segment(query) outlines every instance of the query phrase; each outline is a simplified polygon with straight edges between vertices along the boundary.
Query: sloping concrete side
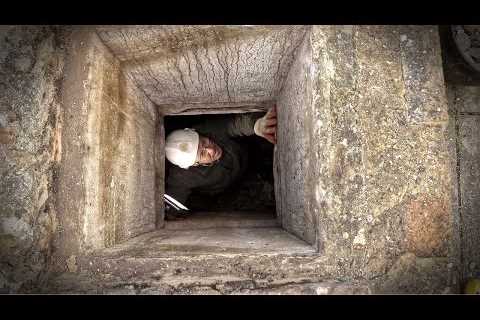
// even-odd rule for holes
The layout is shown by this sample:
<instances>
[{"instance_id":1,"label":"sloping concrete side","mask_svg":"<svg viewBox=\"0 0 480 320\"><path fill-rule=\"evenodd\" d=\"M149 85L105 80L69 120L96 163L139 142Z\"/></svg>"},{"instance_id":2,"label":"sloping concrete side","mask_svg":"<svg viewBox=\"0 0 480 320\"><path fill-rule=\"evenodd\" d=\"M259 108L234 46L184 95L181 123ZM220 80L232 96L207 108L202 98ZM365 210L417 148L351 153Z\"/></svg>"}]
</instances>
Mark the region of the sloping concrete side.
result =
<instances>
[{"instance_id":1,"label":"sloping concrete side","mask_svg":"<svg viewBox=\"0 0 480 320\"><path fill-rule=\"evenodd\" d=\"M122 240L154 229L156 217L155 209L154 135L156 112L152 103L121 74L120 61L113 56L100 40L95 32L88 28L76 28L72 36L69 59L66 66L62 97L63 107L62 158L58 172L58 201L62 230L54 242L58 249L59 264L64 265L64 260L68 258L70 268L75 268L75 256L81 252L110 246Z\"/></svg>"},{"instance_id":2,"label":"sloping concrete side","mask_svg":"<svg viewBox=\"0 0 480 320\"><path fill-rule=\"evenodd\" d=\"M453 96L453 100L452 104L454 111L456 128L457 156L457 173L459 189L459 207L460 233L462 257L462 275L465 280L469 278L480 276L480 130L480 86L470 86L456 85L452 86Z\"/></svg>"},{"instance_id":3,"label":"sloping concrete side","mask_svg":"<svg viewBox=\"0 0 480 320\"><path fill-rule=\"evenodd\" d=\"M118 145L118 149L112 156L113 177L110 179L112 212L118 212L120 217L114 224L119 227L115 232L115 244L135 236L155 229L158 211L163 209L156 206L163 206L163 201L159 204L157 200L155 160L157 156L158 148L162 146L161 137L155 136L155 131L158 125L156 109L153 103L122 73L120 77L120 103L115 113L117 127L113 137L109 136L112 146ZM113 123L108 119L107 123Z\"/></svg>"},{"instance_id":4,"label":"sloping concrete side","mask_svg":"<svg viewBox=\"0 0 480 320\"><path fill-rule=\"evenodd\" d=\"M274 171L276 206L277 216L281 223L282 227L311 244L316 244L316 224L314 212L310 210L305 204L306 181L311 172L307 171L306 162L310 157L309 152L313 141L308 138L308 129L306 125L310 120L305 109L312 104L312 55L310 43L310 33L309 31L298 50L277 101L277 116L278 120L277 133L277 144L274 150Z\"/></svg>"},{"instance_id":5,"label":"sloping concrete side","mask_svg":"<svg viewBox=\"0 0 480 320\"><path fill-rule=\"evenodd\" d=\"M164 227L165 223L164 216L165 218L165 205L164 201L163 196L165 192L165 147L164 149L165 141L165 137L164 116L158 115L157 125L155 131L154 141L155 163L155 190L156 212L157 217L156 220L156 225L158 229Z\"/></svg>"},{"instance_id":6,"label":"sloping concrete side","mask_svg":"<svg viewBox=\"0 0 480 320\"><path fill-rule=\"evenodd\" d=\"M448 123L447 105L442 70L438 32L437 27L421 26L404 27L390 26L345 26L327 27L313 26L311 37L314 75L313 104L306 119L312 119L309 138L316 142L310 151L306 170L309 174L306 190L312 190L307 196L307 204L311 210L318 212L321 254L338 261L339 272L348 278L381 278L376 289L380 292L424 292L409 270L420 266L425 276L446 287L451 284L448 261L452 222L451 189L451 156L448 152L446 127ZM431 263L418 265L419 257L431 259Z\"/></svg>"},{"instance_id":7,"label":"sloping concrete side","mask_svg":"<svg viewBox=\"0 0 480 320\"><path fill-rule=\"evenodd\" d=\"M301 42L306 29L302 26L259 26L247 27L225 26L112 26L97 28L101 39L122 59L125 72L134 79L135 84L145 92L152 101L158 105L167 107L171 104L180 109L183 104L209 104L234 103L248 103L274 100L278 95L293 58L293 53Z\"/></svg>"},{"instance_id":8,"label":"sloping concrete side","mask_svg":"<svg viewBox=\"0 0 480 320\"><path fill-rule=\"evenodd\" d=\"M464 259L464 274L468 277L478 277L480 274L480 160L480 136L479 132L480 124L480 114L467 116L460 116L458 120L459 126L460 149L459 151L461 203L462 217L462 244Z\"/></svg>"},{"instance_id":9,"label":"sloping concrete side","mask_svg":"<svg viewBox=\"0 0 480 320\"><path fill-rule=\"evenodd\" d=\"M65 55L64 47L68 33L57 28L45 26L2 26L0 30L0 293L28 291L43 279L42 273L48 264L52 253L52 238L58 227L58 220L55 206L54 169L60 153L58 132L61 126L58 115L60 109L59 92Z\"/></svg>"}]
</instances>

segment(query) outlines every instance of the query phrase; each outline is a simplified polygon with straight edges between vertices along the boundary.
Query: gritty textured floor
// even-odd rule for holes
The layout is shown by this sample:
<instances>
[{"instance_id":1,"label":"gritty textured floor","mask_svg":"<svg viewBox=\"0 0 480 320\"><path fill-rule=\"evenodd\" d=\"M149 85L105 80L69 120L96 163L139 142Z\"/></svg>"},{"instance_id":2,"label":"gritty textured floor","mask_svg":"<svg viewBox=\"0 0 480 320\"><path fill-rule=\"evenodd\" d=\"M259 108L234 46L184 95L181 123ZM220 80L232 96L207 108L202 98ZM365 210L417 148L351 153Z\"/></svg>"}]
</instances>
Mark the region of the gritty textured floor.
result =
<instances>
[{"instance_id":1,"label":"gritty textured floor","mask_svg":"<svg viewBox=\"0 0 480 320\"><path fill-rule=\"evenodd\" d=\"M188 218L182 220L168 221L165 225L165 229L170 230L206 229L209 228L225 228L223 227L237 228L241 227L245 228L260 227L279 227L279 224L274 215L270 213L254 212L196 212L191 214Z\"/></svg>"},{"instance_id":2,"label":"gritty textured floor","mask_svg":"<svg viewBox=\"0 0 480 320\"><path fill-rule=\"evenodd\" d=\"M105 256L140 257L159 257L181 255L191 255L221 253L231 254L246 253L314 253L315 251L313 247L285 231L280 228L271 227L269 228L221 228L193 230L161 230L143 235L132 239L115 247L102 250L100 254Z\"/></svg>"}]
</instances>

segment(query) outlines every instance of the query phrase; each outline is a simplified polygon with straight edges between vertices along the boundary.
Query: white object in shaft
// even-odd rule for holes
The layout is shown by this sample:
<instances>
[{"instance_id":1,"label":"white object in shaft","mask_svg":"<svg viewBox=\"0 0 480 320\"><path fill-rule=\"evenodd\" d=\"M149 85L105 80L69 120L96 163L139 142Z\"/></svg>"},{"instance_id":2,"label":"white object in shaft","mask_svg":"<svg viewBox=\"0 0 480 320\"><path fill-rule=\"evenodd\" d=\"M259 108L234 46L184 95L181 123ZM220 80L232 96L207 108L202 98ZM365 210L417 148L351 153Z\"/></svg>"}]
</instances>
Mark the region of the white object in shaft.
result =
<instances>
[{"instance_id":1,"label":"white object in shaft","mask_svg":"<svg viewBox=\"0 0 480 320\"><path fill-rule=\"evenodd\" d=\"M174 204L181 209L185 210L189 210L189 209L179 202L170 196L166 194L164 194L164 197L168 200L172 202Z\"/></svg>"}]
</instances>

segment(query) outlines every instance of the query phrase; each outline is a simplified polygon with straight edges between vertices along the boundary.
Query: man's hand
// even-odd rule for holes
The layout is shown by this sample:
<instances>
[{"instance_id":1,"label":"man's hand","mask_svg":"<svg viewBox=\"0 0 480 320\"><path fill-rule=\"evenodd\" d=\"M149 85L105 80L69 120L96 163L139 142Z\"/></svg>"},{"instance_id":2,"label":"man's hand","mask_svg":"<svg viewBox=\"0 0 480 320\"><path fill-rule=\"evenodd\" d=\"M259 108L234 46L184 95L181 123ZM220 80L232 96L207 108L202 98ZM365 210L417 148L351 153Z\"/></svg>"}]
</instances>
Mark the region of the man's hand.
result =
<instances>
[{"instance_id":1,"label":"man's hand","mask_svg":"<svg viewBox=\"0 0 480 320\"><path fill-rule=\"evenodd\" d=\"M270 142L274 144L276 143L276 128L277 124L276 109L276 105L271 108L268 111L263 117L258 119L255 124L254 127L255 134L264 138Z\"/></svg>"}]
</instances>

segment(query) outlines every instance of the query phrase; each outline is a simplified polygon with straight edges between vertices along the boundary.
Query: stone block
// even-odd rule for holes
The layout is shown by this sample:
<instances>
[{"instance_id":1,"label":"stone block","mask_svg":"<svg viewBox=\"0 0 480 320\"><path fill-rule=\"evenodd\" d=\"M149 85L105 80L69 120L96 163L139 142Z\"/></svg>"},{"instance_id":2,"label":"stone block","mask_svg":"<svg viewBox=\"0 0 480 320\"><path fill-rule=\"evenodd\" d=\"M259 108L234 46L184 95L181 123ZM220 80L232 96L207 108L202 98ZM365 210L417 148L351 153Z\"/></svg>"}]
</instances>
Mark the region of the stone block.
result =
<instances>
[{"instance_id":1,"label":"stone block","mask_svg":"<svg viewBox=\"0 0 480 320\"><path fill-rule=\"evenodd\" d=\"M305 189L312 191L305 197L311 211L317 212L319 240L318 244L324 256L343 262L338 271L350 277L373 277L382 275L403 250L411 250L421 256L446 256L451 233L451 157L446 144L446 129L448 121L448 110L442 73L439 40L435 27L365 26L343 27L313 26L310 38L312 50L313 101L307 117L307 126L312 144L305 162L309 176Z\"/></svg>"},{"instance_id":2,"label":"stone block","mask_svg":"<svg viewBox=\"0 0 480 320\"><path fill-rule=\"evenodd\" d=\"M462 229L461 227L462 248L465 271L467 276L474 276L480 272L480 190L479 186L480 182L480 116L460 116L458 120L459 124L459 167L460 181L461 211Z\"/></svg>"},{"instance_id":3,"label":"stone block","mask_svg":"<svg viewBox=\"0 0 480 320\"><path fill-rule=\"evenodd\" d=\"M61 215L61 224L64 230L58 237L57 242L59 255L66 257L93 249L103 248L134 236L154 229L156 220L155 205L154 133L157 116L153 105L144 94L135 87L121 72L119 60L109 52L93 30L85 27L75 29L72 39L62 95L65 110L63 128L61 135L61 161L58 174L58 194L57 201Z\"/></svg>"},{"instance_id":4,"label":"stone block","mask_svg":"<svg viewBox=\"0 0 480 320\"><path fill-rule=\"evenodd\" d=\"M0 30L0 123L0 214L0 268L2 272L0 287L12 293L28 291L36 286L45 273L46 263L51 257L52 249L51 240L55 231L56 213L54 203L52 147L51 136L58 126L58 98L56 94L63 69L65 52L62 48L68 35L68 28L61 30L55 27L43 26L2 26Z\"/></svg>"},{"instance_id":5,"label":"stone block","mask_svg":"<svg viewBox=\"0 0 480 320\"><path fill-rule=\"evenodd\" d=\"M274 152L274 172L276 205L277 217L285 229L311 244L316 244L316 223L314 215L305 205L306 198L305 194L306 180L309 174L305 166L305 161L309 156L310 142L307 138L306 123L308 118L303 108L311 103L312 84L311 79L311 49L310 44L308 40L302 42L297 52L278 99L277 106L277 142ZM307 40L310 35L307 33Z\"/></svg>"},{"instance_id":6,"label":"stone block","mask_svg":"<svg viewBox=\"0 0 480 320\"><path fill-rule=\"evenodd\" d=\"M141 27L114 26L97 28L101 38L123 62L124 70L156 105L174 105L180 108L182 104L188 103L203 104L214 103L261 102L267 100L274 100L280 90L296 49L301 41L306 28L302 26L261 26L247 27L225 26L147 26Z\"/></svg>"}]
</instances>

